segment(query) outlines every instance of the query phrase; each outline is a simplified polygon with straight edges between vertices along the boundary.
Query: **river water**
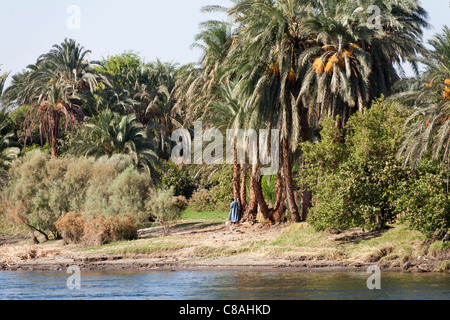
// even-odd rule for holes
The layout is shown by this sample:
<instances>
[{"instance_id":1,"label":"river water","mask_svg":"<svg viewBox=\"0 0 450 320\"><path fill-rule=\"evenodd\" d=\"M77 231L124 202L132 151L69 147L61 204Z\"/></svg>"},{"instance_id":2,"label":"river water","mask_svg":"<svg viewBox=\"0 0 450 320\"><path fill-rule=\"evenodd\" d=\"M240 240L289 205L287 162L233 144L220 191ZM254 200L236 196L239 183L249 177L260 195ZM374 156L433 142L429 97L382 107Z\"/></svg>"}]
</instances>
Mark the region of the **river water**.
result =
<instances>
[{"instance_id":1,"label":"river water","mask_svg":"<svg viewBox=\"0 0 450 320\"><path fill-rule=\"evenodd\" d=\"M374 299L393 300L450 300L450 274L424 274L381 272L380 277L380 289L368 289L367 282L371 275L361 272L317 272L293 271L285 272L183 271L164 272L156 271L141 272L111 271L81 271L79 278L73 278L65 271L35 272L0 272L0 300L323 300L370 300Z\"/></svg>"}]
</instances>

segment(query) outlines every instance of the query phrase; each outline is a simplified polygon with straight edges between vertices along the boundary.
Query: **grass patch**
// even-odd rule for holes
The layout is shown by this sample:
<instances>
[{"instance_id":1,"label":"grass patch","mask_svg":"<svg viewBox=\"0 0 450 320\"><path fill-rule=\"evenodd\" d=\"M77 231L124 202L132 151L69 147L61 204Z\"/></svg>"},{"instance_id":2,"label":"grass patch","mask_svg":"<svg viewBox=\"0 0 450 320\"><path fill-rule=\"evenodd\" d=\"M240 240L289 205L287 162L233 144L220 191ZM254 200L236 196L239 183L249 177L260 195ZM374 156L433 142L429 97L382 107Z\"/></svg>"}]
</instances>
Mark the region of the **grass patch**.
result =
<instances>
[{"instance_id":1,"label":"grass patch","mask_svg":"<svg viewBox=\"0 0 450 320\"><path fill-rule=\"evenodd\" d=\"M436 267L434 271L437 272L446 272L450 271L450 260L446 260L439 262L436 266Z\"/></svg>"},{"instance_id":2,"label":"grass patch","mask_svg":"<svg viewBox=\"0 0 450 320\"><path fill-rule=\"evenodd\" d=\"M287 227L277 239L270 243L271 246L275 246L300 247L334 247L335 243L328 239L328 232L318 232L316 231L306 223L298 223Z\"/></svg>"},{"instance_id":3,"label":"grass patch","mask_svg":"<svg viewBox=\"0 0 450 320\"><path fill-rule=\"evenodd\" d=\"M228 218L229 214L228 212L217 211L207 212L197 212L188 210L184 212L183 212L181 216L181 220L217 220L224 221Z\"/></svg>"},{"instance_id":4,"label":"grass patch","mask_svg":"<svg viewBox=\"0 0 450 320\"><path fill-rule=\"evenodd\" d=\"M185 247L185 245L176 242L172 239L164 238L159 238L157 239L144 239L129 241L119 241L102 245L102 246L82 248L81 251L86 252L92 252L104 254L118 254L122 255L135 254L149 254L169 253L174 252L181 249Z\"/></svg>"},{"instance_id":5,"label":"grass patch","mask_svg":"<svg viewBox=\"0 0 450 320\"><path fill-rule=\"evenodd\" d=\"M339 236L346 236L345 234L339 235L335 235L326 231L317 232L306 223L292 224L284 230L281 235L267 245L265 249L272 254L276 254L294 259L313 260L325 260L323 259L344 261L351 264L356 263L384 263L399 266L408 261L429 253L436 257L445 258L449 251L450 244L437 241L431 244L426 236L417 231L409 230L407 226L402 224L395 225L384 231L379 234L367 237L361 236L349 241L338 241ZM444 260L439 267L441 270L448 270L448 263ZM363 233L359 231L360 235L366 235L369 233Z\"/></svg>"},{"instance_id":6,"label":"grass patch","mask_svg":"<svg viewBox=\"0 0 450 320\"><path fill-rule=\"evenodd\" d=\"M147 255L156 254L171 253L179 250L184 248L185 246L180 244L168 242L154 242L141 245L137 244L133 244L126 246L120 247L112 250L111 253L114 254L130 255L131 254L149 254Z\"/></svg>"}]
</instances>

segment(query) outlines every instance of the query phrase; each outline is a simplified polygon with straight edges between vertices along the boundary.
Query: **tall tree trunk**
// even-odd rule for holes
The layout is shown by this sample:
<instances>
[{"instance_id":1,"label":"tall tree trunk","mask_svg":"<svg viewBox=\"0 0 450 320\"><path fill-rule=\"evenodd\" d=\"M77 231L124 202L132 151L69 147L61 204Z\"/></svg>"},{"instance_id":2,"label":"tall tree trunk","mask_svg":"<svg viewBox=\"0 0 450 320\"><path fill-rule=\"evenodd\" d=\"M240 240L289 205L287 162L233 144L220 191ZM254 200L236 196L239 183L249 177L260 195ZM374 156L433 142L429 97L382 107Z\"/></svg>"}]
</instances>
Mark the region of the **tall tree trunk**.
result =
<instances>
[{"instance_id":1,"label":"tall tree trunk","mask_svg":"<svg viewBox=\"0 0 450 320\"><path fill-rule=\"evenodd\" d=\"M59 127L60 117L57 110L52 110L51 113L51 117L49 125L50 134L49 132L50 139L48 139L51 146L51 154L52 158L54 158L58 157L58 149Z\"/></svg>"},{"instance_id":2,"label":"tall tree trunk","mask_svg":"<svg viewBox=\"0 0 450 320\"><path fill-rule=\"evenodd\" d=\"M255 175L256 171L252 168L251 173L249 191L249 202L246 208L242 221L256 222L257 215L258 211L258 204L256 194L255 181L256 183Z\"/></svg>"},{"instance_id":3,"label":"tall tree trunk","mask_svg":"<svg viewBox=\"0 0 450 320\"><path fill-rule=\"evenodd\" d=\"M304 185L301 190L302 206L302 215L301 220L306 221L309 209L312 207L312 201L313 195L308 186ZM302 142L307 142L309 139L309 132L308 113L308 109L302 106L301 107L301 117L300 121L301 125L301 132Z\"/></svg>"},{"instance_id":4,"label":"tall tree trunk","mask_svg":"<svg viewBox=\"0 0 450 320\"><path fill-rule=\"evenodd\" d=\"M285 187L283 183L283 178L280 170L277 174L276 193L275 202L273 207L271 210L271 214L272 218L270 218L274 221L280 221L282 217L286 210L286 205L285 207L284 201L286 197Z\"/></svg>"},{"instance_id":5,"label":"tall tree trunk","mask_svg":"<svg viewBox=\"0 0 450 320\"><path fill-rule=\"evenodd\" d=\"M241 212L245 212L247 207L247 168L245 164L241 164L243 165L240 165L240 194L239 198L241 207Z\"/></svg>"},{"instance_id":6,"label":"tall tree trunk","mask_svg":"<svg viewBox=\"0 0 450 320\"><path fill-rule=\"evenodd\" d=\"M162 161L165 157L165 129L162 123L160 125L160 133L161 145L159 157Z\"/></svg>"},{"instance_id":7,"label":"tall tree trunk","mask_svg":"<svg viewBox=\"0 0 450 320\"><path fill-rule=\"evenodd\" d=\"M296 205L294 190L292 173L292 169L290 159L290 152L289 143L286 138L283 138L281 143L282 153L282 163L284 178L285 178L286 198L288 203L288 207L291 214L291 218L293 222L299 222L301 221L297 204Z\"/></svg>"},{"instance_id":8,"label":"tall tree trunk","mask_svg":"<svg viewBox=\"0 0 450 320\"><path fill-rule=\"evenodd\" d=\"M238 165L237 154L235 151L234 158L234 163L233 178L232 182L233 188L233 197L237 199L240 199L240 183L241 185L240 176L240 165Z\"/></svg>"},{"instance_id":9,"label":"tall tree trunk","mask_svg":"<svg viewBox=\"0 0 450 320\"><path fill-rule=\"evenodd\" d=\"M252 169L252 174L253 184L255 191L256 200L260 211L264 219L265 223L271 223L273 222L271 218L271 213L267 204L264 198L261 182L262 181L262 177L260 171L260 165L254 165Z\"/></svg>"}]
</instances>

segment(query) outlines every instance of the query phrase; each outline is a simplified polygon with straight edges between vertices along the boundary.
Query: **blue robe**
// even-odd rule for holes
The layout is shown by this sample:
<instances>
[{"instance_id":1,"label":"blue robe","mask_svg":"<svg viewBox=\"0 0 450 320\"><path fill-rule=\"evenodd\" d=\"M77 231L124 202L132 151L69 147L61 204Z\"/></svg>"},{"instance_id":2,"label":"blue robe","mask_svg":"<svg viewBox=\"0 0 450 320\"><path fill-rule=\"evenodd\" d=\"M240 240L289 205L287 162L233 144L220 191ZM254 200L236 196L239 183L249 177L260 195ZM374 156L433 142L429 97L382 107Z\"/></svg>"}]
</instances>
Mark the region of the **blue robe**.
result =
<instances>
[{"instance_id":1,"label":"blue robe","mask_svg":"<svg viewBox=\"0 0 450 320\"><path fill-rule=\"evenodd\" d=\"M237 201L233 201L230 206L231 210L229 218L230 222L235 223L239 221L238 203Z\"/></svg>"}]
</instances>

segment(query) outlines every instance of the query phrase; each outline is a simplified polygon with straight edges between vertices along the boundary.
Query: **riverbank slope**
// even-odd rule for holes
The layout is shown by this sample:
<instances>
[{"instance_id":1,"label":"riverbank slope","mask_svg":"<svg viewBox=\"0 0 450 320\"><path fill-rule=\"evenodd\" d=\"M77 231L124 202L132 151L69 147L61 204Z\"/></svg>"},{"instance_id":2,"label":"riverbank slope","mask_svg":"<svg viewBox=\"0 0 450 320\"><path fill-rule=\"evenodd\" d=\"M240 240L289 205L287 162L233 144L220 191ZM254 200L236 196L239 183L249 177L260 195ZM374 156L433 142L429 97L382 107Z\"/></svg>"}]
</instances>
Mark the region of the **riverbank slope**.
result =
<instances>
[{"instance_id":1,"label":"riverbank slope","mask_svg":"<svg viewBox=\"0 0 450 320\"><path fill-rule=\"evenodd\" d=\"M372 265L378 265L384 270L411 272L450 272L450 244L439 241L430 241L418 232L409 230L403 225L395 225L381 232L365 232L360 229L353 229L342 233L316 232L307 223L293 224L279 224L271 226L243 224L234 229L219 221L190 219L181 221L173 228L170 235L164 236L159 226L139 230L139 239L132 241L121 241L97 247L84 247L80 245L63 245L63 241L51 241L37 245L30 245L30 241L21 237L12 238L4 235L0 236L0 270L65 270L68 266L77 265L83 270L178 270L182 269L199 270L257 270L278 269L343 270L364 269Z\"/></svg>"}]
</instances>

